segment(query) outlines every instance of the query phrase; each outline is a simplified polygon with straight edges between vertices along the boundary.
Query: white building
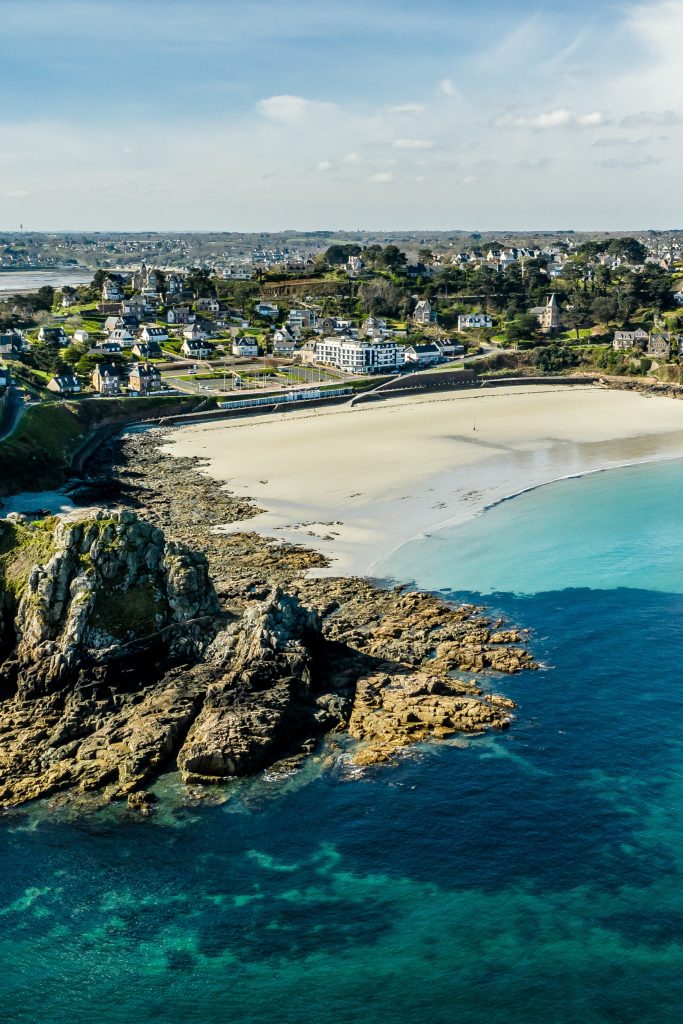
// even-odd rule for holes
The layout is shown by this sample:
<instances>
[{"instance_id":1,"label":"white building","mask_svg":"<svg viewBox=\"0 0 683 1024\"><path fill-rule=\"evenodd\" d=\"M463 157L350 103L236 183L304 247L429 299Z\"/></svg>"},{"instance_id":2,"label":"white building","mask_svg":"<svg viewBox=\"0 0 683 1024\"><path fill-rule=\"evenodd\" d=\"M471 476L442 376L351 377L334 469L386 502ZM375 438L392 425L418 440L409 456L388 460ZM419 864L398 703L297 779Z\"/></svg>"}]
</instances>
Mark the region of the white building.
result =
<instances>
[{"instance_id":1,"label":"white building","mask_svg":"<svg viewBox=\"0 0 683 1024\"><path fill-rule=\"evenodd\" d=\"M478 313L478 314L458 315L458 331L462 331L470 329L481 328L491 328L493 325L492 318L487 314Z\"/></svg>"},{"instance_id":2,"label":"white building","mask_svg":"<svg viewBox=\"0 0 683 1024\"><path fill-rule=\"evenodd\" d=\"M256 338L245 336L247 337L238 337L234 339L232 346L232 355L238 357L257 357L259 353L258 343Z\"/></svg>"},{"instance_id":3,"label":"white building","mask_svg":"<svg viewBox=\"0 0 683 1024\"><path fill-rule=\"evenodd\" d=\"M245 266L239 266L231 265L222 269L222 277L226 280L252 280L253 274L250 268Z\"/></svg>"},{"instance_id":4,"label":"white building","mask_svg":"<svg viewBox=\"0 0 683 1024\"><path fill-rule=\"evenodd\" d=\"M394 341L379 341L360 340L344 337L325 337L304 350L304 360L311 362L316 362L336 367L344 372L359 374L384 371L389 372L395 370L404 363L403 348Z\"/></svg>"}]
</instances>

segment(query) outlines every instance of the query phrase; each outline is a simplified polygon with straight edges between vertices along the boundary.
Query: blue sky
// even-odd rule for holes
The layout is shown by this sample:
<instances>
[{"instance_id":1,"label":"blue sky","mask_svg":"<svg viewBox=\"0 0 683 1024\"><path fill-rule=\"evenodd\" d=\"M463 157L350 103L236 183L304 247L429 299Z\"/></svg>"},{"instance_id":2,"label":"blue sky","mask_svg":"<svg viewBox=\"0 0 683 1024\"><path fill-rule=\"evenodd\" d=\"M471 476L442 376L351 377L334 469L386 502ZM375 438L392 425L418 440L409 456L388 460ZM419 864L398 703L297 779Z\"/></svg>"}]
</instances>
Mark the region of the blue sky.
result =
<instances>
[{"instance_id":1,"label":"blue sky","mask_svg":"<svg viewBox=\"0 0 683 1024\"><path fill-rule=\"evenodd\" d=\"M4 144L0 172L0 227L10 230L21 222L34 229L174 229L257 230L295 228L614 228L675 226L678 166L683 155L683 72L678 52L683 33L683 0L641 0L635 3L538 0L390 0L243 0L0 0L0 128Z\"/></svg>"}]
</instances>

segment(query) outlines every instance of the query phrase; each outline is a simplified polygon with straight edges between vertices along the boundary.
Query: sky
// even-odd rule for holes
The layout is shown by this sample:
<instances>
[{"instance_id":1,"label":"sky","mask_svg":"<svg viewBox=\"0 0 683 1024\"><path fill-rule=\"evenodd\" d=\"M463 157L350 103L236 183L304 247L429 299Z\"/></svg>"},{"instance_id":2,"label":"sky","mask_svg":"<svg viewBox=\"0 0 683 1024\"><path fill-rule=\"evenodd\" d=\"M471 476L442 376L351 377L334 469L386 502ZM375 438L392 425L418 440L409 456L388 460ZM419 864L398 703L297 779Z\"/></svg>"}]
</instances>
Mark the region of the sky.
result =
<instances>
[{"instance_id":1,"label":"sky","mask_svg":"<svg viewBox=\"0 0 683 1024\"><path fill-rule=\"evenodd\" d=\"M469 230L640 229L682 226L677 199L683 150L683 0L391 0L0 0L0 230L75 230Z\"/></svg>"}]
</instances>

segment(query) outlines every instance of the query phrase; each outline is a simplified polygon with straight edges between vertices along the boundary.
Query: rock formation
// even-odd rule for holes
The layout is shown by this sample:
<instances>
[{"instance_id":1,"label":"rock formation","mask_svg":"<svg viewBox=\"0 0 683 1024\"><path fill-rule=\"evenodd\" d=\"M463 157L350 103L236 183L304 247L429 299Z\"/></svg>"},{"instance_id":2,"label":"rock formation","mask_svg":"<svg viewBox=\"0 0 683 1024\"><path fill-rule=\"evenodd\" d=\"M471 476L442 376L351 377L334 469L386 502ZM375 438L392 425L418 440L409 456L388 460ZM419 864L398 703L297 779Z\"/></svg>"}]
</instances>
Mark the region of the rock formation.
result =
<instances>
[{"instance_id":1,"label":"rock formation","mask_svg":"<svg viewBox=\"0 0 683 1024\"><path fill-rule=\"evenodd\" d=\"M154 806L146 788L161 771L178 770L187 783L217 783L256 772L284 758L303 755L327 732L346 729L357 742L351 756L359 765L384 761L409 744L448 734L506 727L514 702L486 691L470 673L515 672L534 667L521 633L489 622L474 605L455 607L431 595L380 588L363 579L310 579L302 574L306 553L241 533L208 547L219 575L219 599L209 576L207 558L131 512L90 509L34 524L19 517L0 524L0 805L12 805L57 792L65 799L105 801L128 797L129 806L147 814ZM188 535L190 510L178 511Z\"/></svg>"}]
</instances>

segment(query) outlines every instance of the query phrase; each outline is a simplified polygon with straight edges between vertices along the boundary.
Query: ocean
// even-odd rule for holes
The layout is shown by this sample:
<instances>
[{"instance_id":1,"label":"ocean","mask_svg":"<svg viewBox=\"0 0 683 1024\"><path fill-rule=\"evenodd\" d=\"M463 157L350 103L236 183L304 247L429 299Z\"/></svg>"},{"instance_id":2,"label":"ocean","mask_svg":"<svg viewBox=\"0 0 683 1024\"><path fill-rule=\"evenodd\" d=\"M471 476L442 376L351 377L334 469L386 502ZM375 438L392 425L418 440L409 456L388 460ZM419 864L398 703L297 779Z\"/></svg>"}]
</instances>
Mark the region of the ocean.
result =
<instances>
[{"instance_id":1,"label":"ocean","mask_svg":"<svg viewBox=\"0 0 683 1024\"><path fill-rule=\"evenodd\" d=\"M668 1024L682 1020L683 989L683 465L673 462L619 470L549 485L498 505L469 522L413 541L381 568L385 575L486 605L531 631L531 646L543 670L494 682L519 703L516 720L508 732L411 749L396 765L356 773L343 761L344 744L327 746L298 774L247 781L232 788L228 802L169 807L150 819L135 820L118 811L72 820L38 806L0 818L0 958L3 965L2 1021L8 1024L187 1022L191 1024L371 1024Z\"/></svg>"},{"instance_id":2,"label":"ocean","mask_svg":"<svg viewBox=\"0 0 683 1024\"><path fill-rule=\"evenodd\" d=\"M64 268L52 270L12 271L0 271L0 294L12 294L30 291L36 291L41 287L48 285L57 288L67 285L75 286L88 283L92 280L94 272L81 267L79 268Z\"/></svg>"}]
</instances>

